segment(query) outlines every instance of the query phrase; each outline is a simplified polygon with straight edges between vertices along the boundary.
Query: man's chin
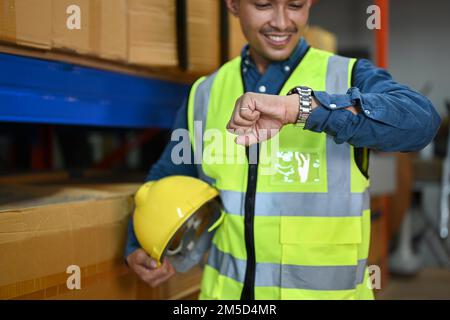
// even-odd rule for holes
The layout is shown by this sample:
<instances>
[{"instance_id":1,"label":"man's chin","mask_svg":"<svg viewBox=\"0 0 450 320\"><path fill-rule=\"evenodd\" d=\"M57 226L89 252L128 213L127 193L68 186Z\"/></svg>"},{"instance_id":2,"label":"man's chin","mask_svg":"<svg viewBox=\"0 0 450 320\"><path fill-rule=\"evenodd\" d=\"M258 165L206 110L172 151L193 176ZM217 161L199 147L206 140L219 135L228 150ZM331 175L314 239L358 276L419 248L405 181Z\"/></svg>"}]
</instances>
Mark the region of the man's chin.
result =
<instances>
[{"instance_id":1,"label":"man's chin","mask_svg":"<svg viewBox=\"0 0 450 320\"><path fill-rule=\"evenodd\" d=\"M293 49L291 50L286 49L284 50L268 50L264 52L265 58L271 61L283 61L289 58L293 51Z\"/></svg>"}]
</instances>

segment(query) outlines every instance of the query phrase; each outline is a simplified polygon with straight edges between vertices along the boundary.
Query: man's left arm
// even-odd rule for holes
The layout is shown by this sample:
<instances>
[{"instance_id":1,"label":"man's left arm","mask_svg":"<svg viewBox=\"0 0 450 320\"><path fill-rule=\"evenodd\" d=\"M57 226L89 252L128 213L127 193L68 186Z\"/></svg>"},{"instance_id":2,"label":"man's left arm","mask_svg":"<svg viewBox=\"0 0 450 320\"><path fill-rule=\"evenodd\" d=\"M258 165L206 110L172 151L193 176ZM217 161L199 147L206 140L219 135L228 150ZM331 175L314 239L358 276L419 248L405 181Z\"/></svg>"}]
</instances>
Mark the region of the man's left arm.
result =
<instances>
[{"instance_id":1,"label":"man's left arm","mask_svg":"<svg viewBox=\"0 0 450 320\"><path fill-rule=\"evenodd\" d=\"M355 67L352 86L346 94L337 95L324 92L314 92L314 101L318 106L314 108L305 125L305 129L317 132L325 132L333 137L337 143L347 142L357 147L366 147L382 151L416 151L425 147L434 137L439 127L441 119L431 103L427 98L405 86L394 81L389 73L383 69L376 67L367 60L359 60Z\"/></svg>"}]
</instances>

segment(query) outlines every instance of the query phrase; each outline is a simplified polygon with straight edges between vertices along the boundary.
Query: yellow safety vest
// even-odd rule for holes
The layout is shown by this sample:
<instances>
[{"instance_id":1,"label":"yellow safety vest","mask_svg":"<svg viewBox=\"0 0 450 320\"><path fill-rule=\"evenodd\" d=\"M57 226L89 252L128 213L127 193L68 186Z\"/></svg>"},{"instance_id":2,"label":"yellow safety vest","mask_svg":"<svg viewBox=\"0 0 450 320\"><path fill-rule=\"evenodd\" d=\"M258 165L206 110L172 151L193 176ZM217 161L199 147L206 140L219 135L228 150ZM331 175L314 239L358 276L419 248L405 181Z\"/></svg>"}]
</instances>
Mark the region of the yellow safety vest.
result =
<instances>
[{"instance_id":1,"label":"yellow safety vest","mask_svg":"<svg viewBox=\"0 0 450 320\"><path fill-rule=\"evenodd\" d=\"M191 89L188 105L188 126L193 149L197 159L199 177L219 189L224 208L220 222L215 232L202 281L200 299L373 299L372 291L367 284L368 275L367 262L370 238L370 215L368 187L369 181L360 171L355 161L353 146L347 143L337 144L326 133L315 133L294 125L284 126L280 132L276 151L270 140L248 148L236 145L233 141L235 136L225 130L237 100L245 91L241 73L241 57L227 63L212 75L199 79ZM307 86L315 90L339 94L346 93L351 83L351 72L355 60L310 48L298 66L292 72L279 94L285 96L290 88L300 85ZM252 155L257 157L257 164L252 162ZM226 136L225 142L219 139Z\"/></svg>"}]
</instances>

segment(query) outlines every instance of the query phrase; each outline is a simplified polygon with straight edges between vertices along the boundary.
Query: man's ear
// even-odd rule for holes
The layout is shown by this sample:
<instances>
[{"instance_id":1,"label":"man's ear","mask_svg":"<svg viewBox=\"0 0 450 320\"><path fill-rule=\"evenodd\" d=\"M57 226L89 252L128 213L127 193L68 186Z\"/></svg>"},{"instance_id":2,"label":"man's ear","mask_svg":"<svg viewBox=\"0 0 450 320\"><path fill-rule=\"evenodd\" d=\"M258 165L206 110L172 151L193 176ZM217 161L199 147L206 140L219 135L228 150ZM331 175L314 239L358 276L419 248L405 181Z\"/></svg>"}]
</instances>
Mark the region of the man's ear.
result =
<instances>
[{"instance_id":1,"label":"man's ear","mask_svg":"<svg viewBox=\"0 0 450 320\"><path fill-rule=\"evenodd\" d=\"M239 0L224 0L228 9L229 12L235 16L238 16L239 10Z\"/></svg>"}]
</instances>

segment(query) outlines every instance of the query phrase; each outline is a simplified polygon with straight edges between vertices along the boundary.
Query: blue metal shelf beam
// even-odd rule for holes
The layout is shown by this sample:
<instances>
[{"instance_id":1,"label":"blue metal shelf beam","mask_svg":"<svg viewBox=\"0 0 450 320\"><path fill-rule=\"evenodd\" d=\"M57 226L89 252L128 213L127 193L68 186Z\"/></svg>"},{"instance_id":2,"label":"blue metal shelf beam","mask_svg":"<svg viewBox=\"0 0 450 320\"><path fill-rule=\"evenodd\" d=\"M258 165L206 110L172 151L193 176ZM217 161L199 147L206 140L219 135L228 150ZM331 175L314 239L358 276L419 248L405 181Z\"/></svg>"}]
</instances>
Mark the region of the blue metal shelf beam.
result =
<instances>
[{"instance_id":1,"label":"blue metal shelf beam","mask_svg":"<svg viewBox=\"0 0 450 320\"><path fill-rule=\"evenodd\" d=\"M0 53L0 121L51 124L81 125L132 128L170 128L177 110L187 95L189 86L172 82L128 75L65 63L5 54Z\"/></svg>"}]
</instances>

